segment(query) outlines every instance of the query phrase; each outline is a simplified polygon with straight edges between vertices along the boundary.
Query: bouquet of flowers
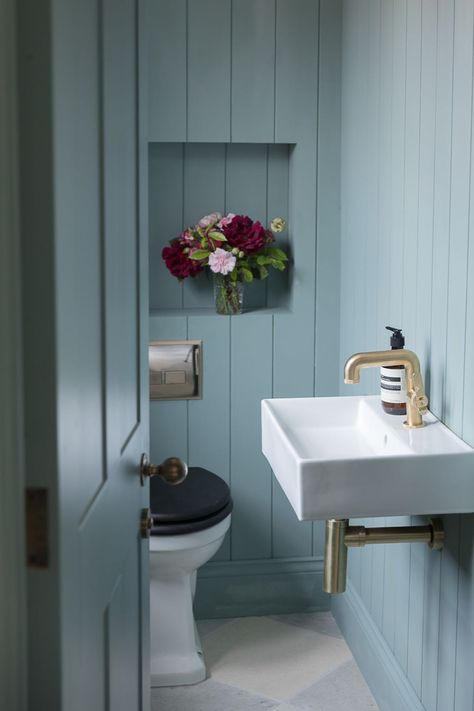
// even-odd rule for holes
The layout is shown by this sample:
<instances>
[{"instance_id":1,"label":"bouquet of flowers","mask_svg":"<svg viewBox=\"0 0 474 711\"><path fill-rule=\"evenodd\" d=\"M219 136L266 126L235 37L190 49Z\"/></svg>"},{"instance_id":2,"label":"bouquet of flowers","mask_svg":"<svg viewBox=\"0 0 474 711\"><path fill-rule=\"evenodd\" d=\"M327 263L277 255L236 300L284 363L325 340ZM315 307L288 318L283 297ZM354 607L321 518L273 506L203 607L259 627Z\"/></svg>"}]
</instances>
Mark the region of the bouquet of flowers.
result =
<instances>
[{"instance_id":1,"label":"bouquet of flowers","mask_svg":"<svg viewBox=\"0 0 474 711\"><path fill-rule=\"evenodd\" d=\"M216 310L220 313L227 314L240 313L242 309L243 282L251 282L255 279L264 279L269 275L268 266L281 271L285 269L288 258L284 251L274 245L274 234L282 232L287 224L282 218L276 218L271 221L270 229L266 229L259 221L253 221L250 217L243 215L213 213L200 219L196 225L185 230L166 247L162 250L162 256L170 273L180 280L196 276L208 267L215 276Z\"/></svg>"}]
</instances>

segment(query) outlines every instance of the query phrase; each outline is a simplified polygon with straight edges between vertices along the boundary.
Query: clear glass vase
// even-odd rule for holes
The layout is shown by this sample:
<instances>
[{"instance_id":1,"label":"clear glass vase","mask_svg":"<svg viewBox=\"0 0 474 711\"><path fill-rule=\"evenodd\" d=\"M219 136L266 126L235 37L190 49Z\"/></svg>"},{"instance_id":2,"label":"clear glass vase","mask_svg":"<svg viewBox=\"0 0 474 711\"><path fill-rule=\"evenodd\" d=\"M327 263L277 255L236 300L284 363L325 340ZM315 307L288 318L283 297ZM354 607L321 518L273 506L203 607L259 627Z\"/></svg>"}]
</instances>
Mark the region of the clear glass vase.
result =
<instances>
[{"instance_id":1,"label":"clear glass vase","mask_svg":"<svg viewBox=\"0 0 474 711\"><path fill-rule=\"evenodd\" d=\"M234 282L227 276L219 274L214 274L214 292L216 312L222 315L234 315L241 314L243 310L243 283L239 281Z\"/></svg>"}]
</instances>

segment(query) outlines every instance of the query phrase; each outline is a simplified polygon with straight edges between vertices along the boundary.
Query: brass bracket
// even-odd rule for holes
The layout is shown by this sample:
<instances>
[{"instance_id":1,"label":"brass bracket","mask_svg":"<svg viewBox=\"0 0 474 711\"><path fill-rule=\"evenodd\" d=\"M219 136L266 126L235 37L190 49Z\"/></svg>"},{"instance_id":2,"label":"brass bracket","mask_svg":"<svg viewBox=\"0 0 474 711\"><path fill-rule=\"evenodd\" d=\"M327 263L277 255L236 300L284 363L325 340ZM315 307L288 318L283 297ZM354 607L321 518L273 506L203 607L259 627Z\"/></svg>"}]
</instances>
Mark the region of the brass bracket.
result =
<instances>
[{"instance_id":1,"label":"brass bracket","mask_svg":"<svg viewBox=\"0 0 474 711\"><path fill-rule=\"evenodd\" d=\"M28 487L25 492L25 496L26 542L26 562L28 567L45 569L49 567L50 552L49 537L49 515L48 492L47 488L40 488Z\"/></svg>"},{"instance_id":2,"label":"brass bracket","mask_svg":"<svg viewBox=\"0 0 474 711\"><path fill-rule=\"evenodd\" d=\"M349 519L331 519L326 521L326 531L323 588L327 593L342 593L346 590L347 548L352 547L360 547L370 544L409 543L422 542L428 544L434 551L443 549L445 536L442 518L431 518L428 525L392 527L377 527L369 528L362 526L349 526Z\"/></svg>"}]
</instances>

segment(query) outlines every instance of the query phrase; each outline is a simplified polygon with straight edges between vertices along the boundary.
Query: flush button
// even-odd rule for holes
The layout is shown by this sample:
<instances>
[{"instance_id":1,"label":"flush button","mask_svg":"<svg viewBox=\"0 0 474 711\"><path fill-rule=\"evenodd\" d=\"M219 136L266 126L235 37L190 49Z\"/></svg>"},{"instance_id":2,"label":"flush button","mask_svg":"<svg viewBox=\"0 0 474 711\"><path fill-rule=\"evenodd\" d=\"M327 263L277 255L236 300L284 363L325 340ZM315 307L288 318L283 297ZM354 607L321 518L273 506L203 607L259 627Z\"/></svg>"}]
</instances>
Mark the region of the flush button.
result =
<instances>
[{"instance_id":1,"label":"flush button","mask_svg":"<svg viewBox=\"0 0 474 711\"><path fill-rule=\"evenodd\" d=\"M166 371L163 373L164 377L164 384L168 385L171 384L186 384L186 375L185 371Z\"/></svg>"}]
</instances>

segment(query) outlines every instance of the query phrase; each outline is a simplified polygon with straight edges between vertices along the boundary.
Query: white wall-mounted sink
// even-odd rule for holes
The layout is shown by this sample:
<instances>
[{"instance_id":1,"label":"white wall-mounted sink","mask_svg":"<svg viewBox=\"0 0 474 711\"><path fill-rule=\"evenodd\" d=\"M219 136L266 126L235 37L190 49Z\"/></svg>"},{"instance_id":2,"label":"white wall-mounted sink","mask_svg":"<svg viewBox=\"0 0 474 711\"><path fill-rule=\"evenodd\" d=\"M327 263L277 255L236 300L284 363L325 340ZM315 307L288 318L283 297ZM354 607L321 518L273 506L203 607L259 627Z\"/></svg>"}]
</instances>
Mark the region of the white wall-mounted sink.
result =
<instances>
[{"instance_id":1,"label":"white wall-mounted sink","mask_svg":"<svg viewBox=\"0 0 474 711\"><path fill-rule=\"evenodd\" d=\"M304 520L474 512L474 450L453 433L430 412L424 418L426 426L419 429L403 428L404 417L384 414L378 396L272 399L262 401L262 450L299 519Z\"/></svg>"}]
</instances>

